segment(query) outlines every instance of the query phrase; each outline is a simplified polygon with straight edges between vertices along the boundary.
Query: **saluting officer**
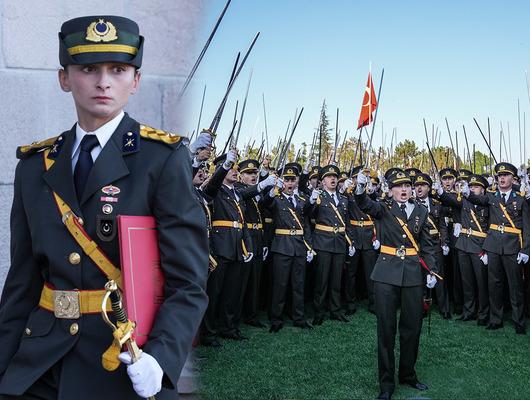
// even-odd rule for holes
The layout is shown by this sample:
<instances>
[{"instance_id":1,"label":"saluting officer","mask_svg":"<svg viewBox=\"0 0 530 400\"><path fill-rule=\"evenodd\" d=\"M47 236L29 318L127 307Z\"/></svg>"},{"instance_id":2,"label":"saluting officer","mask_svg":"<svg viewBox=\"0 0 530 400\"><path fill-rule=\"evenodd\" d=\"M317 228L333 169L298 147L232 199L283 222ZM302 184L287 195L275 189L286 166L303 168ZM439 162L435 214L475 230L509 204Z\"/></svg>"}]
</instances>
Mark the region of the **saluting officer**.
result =
<instances>
[{"instance_id":1,"label":"saluting officer","mask_svg":"<svg viewBox=\"0 0 530 400\"><path fill-rule=\"evenodd\" d=\"M471 203L489 207L489 228L482 248L486 251L486 261L488 265L488 283L490 307L490 319L486 329L498 329L503 327L503 297L504 273L507 277L512 314L516 334L526 334L526 329L524 317L522 271L522 264L526 264L529 258L530 250L530 218L528 204L525 198L513 190L513 179L517 174L517 168L510 163L502 162L496 165L494 169L497 175L497 191L479 195L471 192L466 181L462 187L462 193Z\"/></svg>"},{"instance_id":2,"label":"saluting officer","mask_svg":"<svg viewBox=\"0 0 530 400\"><path fill-rule=\"evenodd\" d=\"M448 245L449 243L447 227L443 214L443 205L437 200L429 196L433 183L430 175L420 172L415 174L414 186L417 204L418 203L428 209L428 221L429 231L434 247L431 249L427 249L433 256L435 260L437 269L442 277L444 276L445 270L444 256L447 256L450 250ZM435 287L435 293L439 311L444 319L451 319L448 291L444 281L439 281Z\"/></svg>"},{"instance_id":3,"label":"saluting officer","mask_svg":"<svg viewBox=\"0 0 530 400\"><path fill-rule=\"evenodd\" d=\"M330 319L348 322L341 309L340 298L341 280L346 254L352 257L355 252L348 212L348 199L337 192L337 181L339 170L335 165L329 165L320 169L320 178L324 190L313 189L311 196L309 200L313 207L313 215L315 219L315 226L313 234L313 244L317 255L315 271L314 309L315 315L313 325L322 325L324 319L325 303L329 290L329 299Z\"/></svg>"},{"instance_id":4,"label":"saluting officer","mask_svg":"<svg viewBox=\"0 0 530 400\"><path fill-rule=\"evenodd\" d=\"M282 174L283 180L278 182L276 187L266 193L263 204L272 210L274 222L274 234L271 249L273 260L271 318L271 333L278 332L283 326L282 314L284 310L289 282L292 293L292 310L293 326L304 329L311 329L312 325L305 320L304 305L304 292L306 261L310 263L314 255L311 245L311 232L308 221L308 215L311 211L311 205L300 196L294 193L299 172L295 166L286 167Z\"/></svg>"},{"instance_id":5,"label":"saluting officer","mask_svg":"<svg viewBox=\"0 0 530 400\"><path fill-rule=\"evenodd\" d=\"M0 341L3 347L0 357L0 393L11 399L105 399L149 397L156 394L158 399L174 399L177 395L177 382L207 303L205 288L208 261L205 218L193 192L190 156L182 138L140 124L123 112L130 95L138 90L144 42L136 22L118 16L86 16L64 22L59 33L60 62L59 81L63 91L72 93L77 113L77 123L69 130L52 139L19 148L11 220L11 267L6 280L0 304ZM165 294L150 335L139 360L132 364L128 353L120 354L122 365L112 373L102 368L102 355L113 340L112 333L101 317L101 307L105 284L111 276L121 286L120 259L116 220L118 214L155 216L158 232L161 268L165 278Z\"/></svg>"},{"instance_id":6,"label":"saluting officer","mask_svg":"<svg viewBox=\"0 0 530 400\"><path fill-rule=\"evenodd\" d=\"M360 171L355 194L355 198L361 210L380 221L380 238L381 244L380 253L371 277L374 282L375 307L377 320L379 380L381 392L378 399L390 399L395 387L395 369L394 354L397 311L401 308L399 324L400 342L399 382L420 390L426 390L427 386L418 380L415 369L423 316L423 272L418 253L423 252L425 267L436 273L436 264L432 255L427 249L434 248L429 230L427 209L411 200L412 193L411 180L404 172L395 172L389 176L388 183L392 196L387 200L379 202L371 200L365 191L369 179ZM430 273L427 277L428 287L433 287L437 279Z\"/></svg>"},{"instance_id":7,"label":"saluting officer","mask_svg":"<svg viewBox=\"0 0 530 400\"><path fill-rule=\"evenodd\" d=\"M444 204L460 210L460 218L462 226L456 244L462 276L464 302L461 320L466 321L478 319L478 325L486 326L489 320L489 304L488 281L487 256L483 248L484 241L487 236L489 217L489 207L485 206L472 204L469 200L462 196L444 191L438 183L434 185L440 200ZM469 180L469 188L475 195L484 195L489 183L484 176L471 174Z\"/></svg>"},{"instance_id":8,"label":"saluting officer","mask_svg":"<svg viewBox=\"0 0 530 400\"><path fill-rule=\"evenodd\" d=\"M246 198L244 206L244 216L246 227L248 231L254 253L252 260L243 268L242 275L242 288L240 296L240 307L239 305L237 320L242 316L245 324L262 328L266 326L258 319L258 300L260 279L263 260L267 255L268 249L264 249L263 234L264 223L259 204L260 200L258 196ZM247 188L257 184L258 180L259 162L253 159L247 159L239 163L240 182L235 184L236 188Z\"/></svg>"}]
</instances>

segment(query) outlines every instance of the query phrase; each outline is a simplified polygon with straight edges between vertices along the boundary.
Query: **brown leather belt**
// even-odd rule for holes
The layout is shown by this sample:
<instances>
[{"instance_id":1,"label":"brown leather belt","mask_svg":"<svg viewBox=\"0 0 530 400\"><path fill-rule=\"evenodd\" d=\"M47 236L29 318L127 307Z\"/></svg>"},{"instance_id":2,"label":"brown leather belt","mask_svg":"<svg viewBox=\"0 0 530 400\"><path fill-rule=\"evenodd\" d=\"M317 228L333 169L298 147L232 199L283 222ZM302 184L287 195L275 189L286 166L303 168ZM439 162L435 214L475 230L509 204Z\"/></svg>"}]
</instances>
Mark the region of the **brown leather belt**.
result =
<instances>
[{"instance_id":1,"label":"brown leather belt","mask_svg":"<svg viewBox=\"0 0 530 400\"><path fill-rule=\"evenodd\" d=\"M83 314L93 314L102 312L102 300L107 290L54 290L46 283L42 290L39 305L42 308L54 313L57 318L66 319L77 319ZM107 302L107 311L112 312L110 302Z\"/></svg>"}]
</instances>

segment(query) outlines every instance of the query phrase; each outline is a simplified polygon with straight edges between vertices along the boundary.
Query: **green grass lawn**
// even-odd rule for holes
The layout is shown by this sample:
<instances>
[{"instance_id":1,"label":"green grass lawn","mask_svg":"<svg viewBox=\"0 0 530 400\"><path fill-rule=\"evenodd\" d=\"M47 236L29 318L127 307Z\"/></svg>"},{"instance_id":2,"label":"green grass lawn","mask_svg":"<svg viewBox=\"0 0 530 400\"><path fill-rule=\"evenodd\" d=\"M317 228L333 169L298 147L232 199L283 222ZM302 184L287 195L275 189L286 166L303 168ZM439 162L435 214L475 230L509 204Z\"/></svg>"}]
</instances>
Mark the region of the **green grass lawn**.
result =
<instances>
[{"instance_id":1,"label":"green grass lawn","mask_svg":"<svg viewBox=\"0 0 530 400\"><path fill-rule=\"evenodd\" d=\"M198 348L202 398L208 399L372 399L378 396L376 333L376 319L362 307L347 324L334 321L325 321L323 325L310 331L293 328L290 321L286 321L284 328L278 334L271 334L265 329L245 327L241 331L251 339L243 342L224 341L221 349ZM423 393L398 384L393 399L421 398L442 399L530 399L530 337L516 335L509 321L505 321L505 328L497 331L488 331L474 322L446 321L433 311L431 333L427 334L427 319L424 320L419 356L416 368L420 380L429 386L429 390ZM396 354L396 365L399 359Z\"/></svg>"}]
</instances>

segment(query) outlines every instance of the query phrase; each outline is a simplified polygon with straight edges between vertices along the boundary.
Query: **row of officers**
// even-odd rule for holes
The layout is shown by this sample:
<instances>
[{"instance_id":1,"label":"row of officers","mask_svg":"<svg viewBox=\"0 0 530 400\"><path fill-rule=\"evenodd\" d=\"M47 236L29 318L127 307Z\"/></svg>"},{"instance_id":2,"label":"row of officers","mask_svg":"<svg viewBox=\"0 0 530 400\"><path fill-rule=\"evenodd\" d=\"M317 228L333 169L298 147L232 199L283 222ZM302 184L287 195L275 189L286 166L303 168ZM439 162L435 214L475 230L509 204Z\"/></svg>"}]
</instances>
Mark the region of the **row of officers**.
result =
<instances>
[{"instance_id":1,"label":"row of officers","mask_svg":"<svg viewBox=\"0 0 530 400\"><path fill-rule=\"evenodd\" d=\"M193 181L207 217L210 236L210 273L207 285L209 304L200 331L200 342L206 346L221 347L220 338L244 340L240 327L241 322L264 328L258 317L261 272L269 277L262 289L266 294L271 333L282 330L284 310L289 313L295 327L310 329L323 324L325 317L345 323L355 311L357 275L364 275L369 310L377 316L379 399L390 399L395 389L395 339L399 328L400 346L398 382L423 391L429 387L418 379L415 368L419 350L425 295L434 292L439 311L445 319L451 318L451 309L463 321L477 320L477 324L491 330L502 329L506 291L516 334L525 334L525 294L529 286L525 274L530 252L530 216L527 211L530 197L521 190L517 167L503 161L495 166L495 181L469 171L444 168L436 175L436 181L418 169L392 168L385 172L383 183L360 166L344 173L335 165L304 167L296 163L287 164L277 171L272 171L266 158L262 166L257 160L249 159L237 163L238 151L232 150L215 160L214 172L208 178L206 169L201 167L192 145L189 150L196 155ZM313 323L306 319L304 290L311 292ZM345 291L341 297L341 285L344 281Z\"/></svg>"}]
</instances>

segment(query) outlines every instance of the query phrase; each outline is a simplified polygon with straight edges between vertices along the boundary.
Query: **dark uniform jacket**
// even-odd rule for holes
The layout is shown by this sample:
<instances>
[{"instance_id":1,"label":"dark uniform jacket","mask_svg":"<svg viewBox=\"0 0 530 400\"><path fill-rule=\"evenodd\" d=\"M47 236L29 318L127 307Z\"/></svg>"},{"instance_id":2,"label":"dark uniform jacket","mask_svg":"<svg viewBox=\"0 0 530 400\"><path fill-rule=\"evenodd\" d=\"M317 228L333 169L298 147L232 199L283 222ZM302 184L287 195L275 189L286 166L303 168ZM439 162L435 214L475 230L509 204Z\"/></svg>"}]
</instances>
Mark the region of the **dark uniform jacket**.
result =
<instances>
[{"instance_id":1,"label":"dark uniform jacket","mask_svg":"<svg viewBox=\"0 0 530 400\"><path fill-rule=\"evenodd\" d=\"M442 252L442 245L449 245L448 231L444 216L444 208L441 202L428 196L425 200L429 206L429 212L427 222L430 237L433 248L429 250L425 249L423 251L432 251L433 253ZM427 207L422 204L420 199L417 199L418 206L424 207L427 211Z\"/></svg>"},{"instance_id":2,"label":"dark uniform jacket","mask_svg":"<svg viewBox=\"0 0 530 400\"><path fill-rule=\"evenodd\" d=\"M249 237L252 243L252 246L254 257L261 259L263 256L263 218L260 211L259 200L255 197L249 197L244 200L244 218ZM239 190L246 190L252 185L247 185L239 182L234 185Z\"/></svg>"},{"instance_id":3,"label":"dark uniform jacket","mask_svg":"<svg viewBox=\"0 0 530 400\"><path fill-rule=\"evenodd\" d=\"M469 194L468 199L471 203L484 206L489 206L489 218L490 228L483 245L484 250L497 254L517 254L519 251L530 256L530 218L528 204L524 197L512 190L510 194L510 198L506 200L505 208L508 215L514 224L516 228L521 230L522 247L518 235L513 233L506 232L502 233L499 229L491 229L491 223L500 226L511 227L511 224L502 211L499 203L503 201L499 190L493 193L487 191L485 195L479 195Z\"/></svg>"},{"instance_id":4,"label":"dark uniform jacket","mask_svg":"<svg viewBox=\"0 0 530 400\"><path fill-rule=\"evenodd\" d=\"M361 210L355 201L355 196L352 194L348 196L348 209L349 219L361 224L366 224L368 225L360 226L352 223L352 231L355 247L360 250L373 250L373 242L376 237L376 230L375 221L367 214Z\"/></svg>"},{"instance_id":5,"label":"dark uniform jacket","mask_svg":"<svg viewBox=\"0 0 530 400\"><path fill-rule=\"evenodd\" d=\"M243 261L243 239L248 252L252 252L251 241L245 224L244 215L245 206L244 200L251 197L255 197L258 193L256 184L247 188L234 188L237 194L238 199L234 196L233 191L223 184L213 201L212 220L213 225L210 239L211 247L211 251L214 256L219 256L234 261ZM215 221L231 221L237 224L241 224L243 228L237 227L215 227Z\"/></svg>"},{"instance_id":6,"label":"dark uniform jacket","mask_svg":"<svg viewBox=\"0 0 530 400\"><path fill-rule=\"evenodd\" d=\"M268 191L263 200L263 205L272 211L274 222L274 230L277 229L294 230L292 231L303 229L304 235L284 235L274 234L270 251L288 256L305 256L308 250L303 240L311 247L311 229L309 224L308 215L311 211L311 206L308 201L297 195L293 195L296 200L296 206L294 209L288 200L282 193L274 197L270 197ZM294 211L299 221L297 221L289 210Z\"/></svg>"},{"instance_id":7,"label":"dark uniform jacket","mask_svg":"<svg viewBox=\"0 0 530 400\"><path fill-rule=\"evenodd\" d=\"M364 193L355 197L360 209L380 221L380 227L379 234L381 246L413 248L412 244L398 222L396 216L404 221L404 216L396 201L389 199L379 202L375 202ZM423 285L423 274L418 255L402 257L381 253L378 258L371 276L371 280L403 287ZM415 204L414 208L406 223L422 253L427 266L433 271L437 272L433 254L425 249L432 249L434 245L430 235L427 220L428 213L425 207Z\"/></svg>"},{"instance_id":8,"label":"dark uniform jacket","mask_svg":"<svg viewBox=\"0 0 530 400\"><path fill-rule=\"evenodd\" d=\"M140 125L126 114L96 160L89 175L82 199L78 201L74 188L71 155L76 132L75 127L61 134L50 157L55 156L55 164L45 173L43 152L27 153L19 163L16 170L11 218L11 267L6 280L0 304L0 393L19 395L62 358L62 370L59 389L60 399L94 399L137 398L123 364L114 373L103 370L100 357L112 342L112 333L99 314L84 314L78 319L57 319L53 313L38 306L44 282L58 290L101 290L108 280L93 262L86 256L63 224L52 191L56 191L78 217L84 220L84 229L116 266L120 266L120 259L115 217L120 214L127 215L154 216L157 222L161 267L165 276L165 297L144 350L156 359L164 371L163 388L156 399L173 399L178 395L176 388L181 370L207 304L205 289L207 270L207 239L205 219L193 191L189 153L182 141L172 145L139 137ZM119 188L118 202L111 202L114 210L110 215L102 214L102 188L110 184ZM69 264L69 255L74 252L81 254L81 262L76 265ZM110 224L110 235L102 235L104 224ZM78 324L78 330L71 331L73 322Z\"/></svg>"},{"instance_id":9,"label":"dark uniform jacket","mask_svg":"<svg viewBox=\"0 0 530 400\"><path fill-rule=\"evenodd\" d=\"M456 248L464 252L478 254L482 252L485 238L471 234L474 232L480 232L487 233L489 222L489 207L473 204L466 198L457 196L456 194L444 192L440 197L442 203L456 209L460 209L460 218L462 229L460 234L456 242Z\"/></svg>"},{"instance_id":10,"label":"dark uniform jacket","mask_svg":"<svg viewBox=\"0 0 530 400\"><path fill-rule=\"evenodd\" d=\"M340 215L340 219L332 205L333 200L328 192L322 191L321 195L314 205L312 214L315 221L315 226L319 224L338 229L345 228L345 232L339 233L321 231L315 228L313 232L313 246L316 251L323 251L331 253L347 253L349 245L346 234L354 246L352 229L349 221L348 208L348 201L347 197L336 192L335 194L339 200L339 204L335 206Z\"/></svg>"}]
</instances>

